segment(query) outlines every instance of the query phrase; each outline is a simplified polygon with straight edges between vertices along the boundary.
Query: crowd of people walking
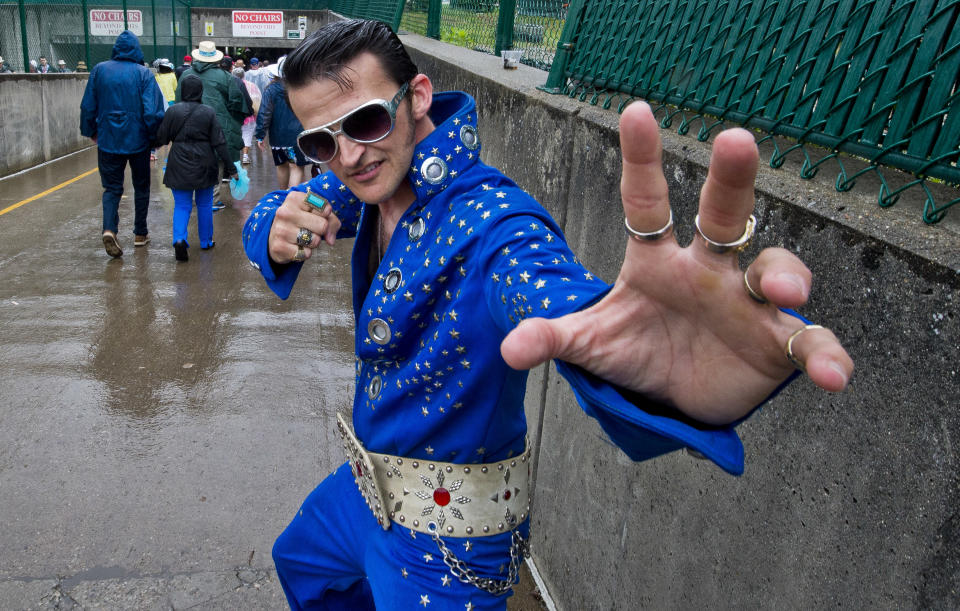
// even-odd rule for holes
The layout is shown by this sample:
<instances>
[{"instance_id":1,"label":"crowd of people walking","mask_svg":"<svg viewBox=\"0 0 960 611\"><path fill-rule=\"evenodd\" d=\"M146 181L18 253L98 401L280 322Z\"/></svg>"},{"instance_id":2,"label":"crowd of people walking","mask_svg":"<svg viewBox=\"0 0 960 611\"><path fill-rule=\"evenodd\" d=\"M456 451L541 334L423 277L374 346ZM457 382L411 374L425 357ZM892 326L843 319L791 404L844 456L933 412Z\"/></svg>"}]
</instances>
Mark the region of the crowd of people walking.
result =
<instances>
[{"instance_id":1,"label":"crowd of people walking","mask_svg":"<svg viewBox=\"0 0 960 611\"><path fill-rule=\"evenodd\" d=\"M152 161L162 161L163 185L171 189L174 201L172 248L177 261L189 261L187 227L196 205L199 245L204 250L214 247L213 211L224 208L230 196L223 184L238 176L243 165L253 163L252 149L254 137L260 150L265 150L264 139L268 137L280 189L292 187L310 178L309 163L296 145L296 137L302 128L287 101L281 78L283 57L275 65L252 56L247 62L229 57L211 41L202 41L177 67L167 58L158 58L147 68L137 35L126 30L116 38L110 60L96 64L91 72L81 105L81 134L92 139L98 146L98 161L103 189L102 244L111 257L121 257L124 252L118 237L120 200L123 193L124 171L129 164L134 190L134 247L144 246L150 242L147 219ZM45 58L39 58L44 69L49 69ZM6 65L0 57L0 71Z\"/></svg>"}]
</instances>

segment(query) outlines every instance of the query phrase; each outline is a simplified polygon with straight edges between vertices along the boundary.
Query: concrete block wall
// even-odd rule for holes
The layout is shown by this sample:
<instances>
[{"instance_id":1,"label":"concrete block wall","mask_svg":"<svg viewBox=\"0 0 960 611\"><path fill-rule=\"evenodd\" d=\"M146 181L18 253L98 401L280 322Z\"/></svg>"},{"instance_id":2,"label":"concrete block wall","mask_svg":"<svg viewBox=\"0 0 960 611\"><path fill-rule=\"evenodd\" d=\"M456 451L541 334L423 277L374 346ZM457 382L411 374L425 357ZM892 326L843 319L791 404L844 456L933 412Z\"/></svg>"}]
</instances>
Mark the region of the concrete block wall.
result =
<instances>
[{"instance_id":1,"label":"concrete block wall","mask_svg":"<svg viewBox=\"0 0 960 611\"><path fill-rule=\"evenodd\" d=\"M532 372L527 393L528 422L537 453L533 519L533 557L556 604L563 609L762 608L960 608L960 302L960 206L937 226L923 225L915 193L888 210L877 207L875 184L839 195L826 168L815 181L800 181L795 167L774 171L763 163L757 193L759 232L743 260L750 261L762 247L780 245L798 252L815 274L814 295L802 313L833 328L856 360L857 370L847 393L828 395L801 378L739 428L747 455L746 473L737 479L680 451L639 465L628 460L581 411L567 385L551 365ZM584 263L609 282L616 278L626 241L619 197L620 156L616 113L536 90L547 74L527 67L505 72L499 59L412 35L403 37L421 71L431 76L437 90L462 89L477 97L484 161L501 168L551 210ZM709 159L710 145L663 129L665 165L680 242L689 243L697 199Z\"/></svg>"},{"instance_id":2,"label":"concrete block wall","mask_svg":"<svg viewBox=\"0 0 960 611\"><path fill-rule=\"evenodd\" d=\"M1 177L85 148L93 143L80 135L80 103L88 78L88 74L0 74L0 172Z\"/></svg>"}]
</instances>

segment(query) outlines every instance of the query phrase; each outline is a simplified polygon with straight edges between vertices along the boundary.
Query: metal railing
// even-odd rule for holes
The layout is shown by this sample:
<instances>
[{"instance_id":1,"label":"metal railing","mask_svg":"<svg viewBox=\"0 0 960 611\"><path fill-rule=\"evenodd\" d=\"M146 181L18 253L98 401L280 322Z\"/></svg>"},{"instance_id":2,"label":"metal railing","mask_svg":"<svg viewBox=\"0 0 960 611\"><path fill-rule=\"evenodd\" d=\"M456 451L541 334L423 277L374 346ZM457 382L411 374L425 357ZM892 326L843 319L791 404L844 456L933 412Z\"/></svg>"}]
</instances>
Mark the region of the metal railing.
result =
<instances>
[{"instance_id":1,"label":"metal railing","mask_svg":"<svg viewBox=\"0 0 960 611\"><path fill-rule=\"evenodd\" d=\"M960 23L960 0L611 0L603 1L573 0L546 89L609 106L616 99L620 110L635 97L653 101L665 129L677 122L681 135L693 131L701 141L729 121L767 132L758 142L772 142L771 167L780 167L791 152L802 156L801 177L810 179L830 162L840 166L835 183L837 191L850 190L861 176L872 174L880 181L878 201L881 206L894 205L905 190L916 186L924 191L923 219L928 223L938 222L960 198L938 205L930 186L936 183L960 186ZM914 178L895 185L882 172L885 165L911 173ZM791 139L786 146L775 135Z\"/></svg>"}]
</instances>

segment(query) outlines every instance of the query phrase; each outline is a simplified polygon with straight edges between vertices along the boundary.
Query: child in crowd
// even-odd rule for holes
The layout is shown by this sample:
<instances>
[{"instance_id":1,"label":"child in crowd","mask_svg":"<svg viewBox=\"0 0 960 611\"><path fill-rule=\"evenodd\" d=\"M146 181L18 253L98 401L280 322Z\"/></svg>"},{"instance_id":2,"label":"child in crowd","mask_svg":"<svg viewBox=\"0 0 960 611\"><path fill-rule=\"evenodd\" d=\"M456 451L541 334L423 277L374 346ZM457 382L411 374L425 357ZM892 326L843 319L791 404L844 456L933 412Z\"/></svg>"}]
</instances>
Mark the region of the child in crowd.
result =
<instances>
[{"instance_id":1,"label":"child in crowd","mask_svg":"<svg viewBox=\"0 0 960 611\"><path fill-rule=\"evenodd\" d=\"M213 248L213 188L219 182L218 162L223 161L225 174L234 176L238 173L230 158L224 135L213 108L202 104L203 85L201 80L193 75L186 75L181 82L181 101L168 110L159 129L156 145L161 146L172 141L163 183L172 190L174 198L173 231L173 243L176 260L188 261L187 229L195 197L198 217L198 231L201 249Z\"/></svg>"}]
</instances>

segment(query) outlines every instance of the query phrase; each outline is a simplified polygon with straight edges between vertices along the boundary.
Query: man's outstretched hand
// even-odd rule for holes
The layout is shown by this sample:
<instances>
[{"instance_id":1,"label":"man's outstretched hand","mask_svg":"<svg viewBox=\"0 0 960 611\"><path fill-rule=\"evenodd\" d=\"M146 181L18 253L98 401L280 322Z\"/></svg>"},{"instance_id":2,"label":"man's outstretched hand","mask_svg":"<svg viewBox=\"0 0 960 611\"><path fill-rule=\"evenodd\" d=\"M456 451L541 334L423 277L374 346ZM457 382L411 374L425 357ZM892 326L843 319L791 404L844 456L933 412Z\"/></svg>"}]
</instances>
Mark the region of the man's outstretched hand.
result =
<instances>
[{"instance_id":1,"label":"man's outstretched hand","mask_svg":"<svg viewBox=\"0 0 960 611\"><path fill-rule=\"evenodd\" d=\"M612 383L668 403L697 420L718 425L742 418L796 369L785 355L785 346L794 333L805 327L803 321L779 311L778 307L795 308L807 303L811 285L811 273L795 255L783 249L767 248L747 267L746 278L755 293L769 303L761 304L747 292L736 252L714 253L699 236L682 249L670 232L656 240L628 239L624 261L613 289L604 299L588 309L556 319L526 319L501 344L504 361L516 369L528 369L554 358L573 363ZM699 199L700 231L714 242L727 243L740 239L754 207L754 185L759 157L753 136L743 129L730 129L715 138L709 171ZM648 105L635 102L623 112L620 127L623 167L621 191L626 219L636 232L655 233L669 223L670 211L657 123ZM853 363L831 330L813 327L792 337L792 352L815 384L829 391L844 390L853 371Z\"/></svg>"}]
</instances>

